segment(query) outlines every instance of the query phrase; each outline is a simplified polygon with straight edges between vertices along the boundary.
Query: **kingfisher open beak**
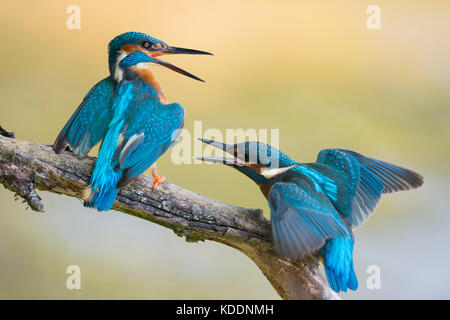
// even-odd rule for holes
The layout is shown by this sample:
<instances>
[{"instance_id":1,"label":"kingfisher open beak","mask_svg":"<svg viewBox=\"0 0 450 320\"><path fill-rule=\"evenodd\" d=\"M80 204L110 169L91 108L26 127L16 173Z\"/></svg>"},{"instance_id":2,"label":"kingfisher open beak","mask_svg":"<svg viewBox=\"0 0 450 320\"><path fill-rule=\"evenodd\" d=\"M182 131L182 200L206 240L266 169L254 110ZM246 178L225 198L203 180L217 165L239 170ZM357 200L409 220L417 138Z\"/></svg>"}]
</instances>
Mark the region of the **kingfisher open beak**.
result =
<instances>
[{"instance_id":1,"label":"kingfisher open beak","mask_svg":"<svg viewBox=\"0 0 450 320\"><path fill-rule=\"evenodd\" d=\"M204 82L202 79L188 72L169 63L156 58L163 55L176 54L181 54L204 55L214 55L210 53L204 51L182 48L166 46L159 49L152 48L151 50L147 51L147 53L150 57L154 59L154 63L165 67L171 69L171 70L184 75L193 79Z\"/></svg>"},{"instance_id":2,"label":"kingfisher open beak","mask_svg":"<svg viewBox=\"0 0 450 320\"><path fill-rule=\"evenodd\" d=\"M232 145L220 142L215 141L210 139L199 138L198 141L199 140L205 143L213 146L225 151L233 156L233 158L217 157L199 157L196 159L204 161L209 162L219 163L232 166L246 166L245 162L236 157L235 153L236 153L235 147Z\"/></svg>"}]
</instances>

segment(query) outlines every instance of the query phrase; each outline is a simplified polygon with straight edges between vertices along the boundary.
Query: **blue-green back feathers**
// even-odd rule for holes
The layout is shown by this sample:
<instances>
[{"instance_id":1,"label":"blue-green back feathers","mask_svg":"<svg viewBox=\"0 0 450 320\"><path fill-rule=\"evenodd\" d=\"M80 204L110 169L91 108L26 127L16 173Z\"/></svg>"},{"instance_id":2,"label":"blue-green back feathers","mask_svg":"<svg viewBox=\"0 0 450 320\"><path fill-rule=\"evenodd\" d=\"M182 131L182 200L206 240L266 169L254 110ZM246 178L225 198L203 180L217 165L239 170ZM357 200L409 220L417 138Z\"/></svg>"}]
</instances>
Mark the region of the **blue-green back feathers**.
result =
<instances>
[{"instance_id":1,"label":"blue-green back feathers","mask_svg":"<svg viewBox=\"0 0 450 320\"><path fill-rule=\"evenodd\" d=\"M130 180L135 178L141 174L153 164L175 141L184 122L184 110L180 104L175 103L164 105L154 100L148 100L142 104L149 107L147 109L138 107L131 116L132 121L129 122L129 126L124 136L124 146L117 155L113 162L113 166L117 166L125 171L120 182L119 187L125 184ZM151 108L149 104L155 104Z\"/></svg>"}]
</instances>

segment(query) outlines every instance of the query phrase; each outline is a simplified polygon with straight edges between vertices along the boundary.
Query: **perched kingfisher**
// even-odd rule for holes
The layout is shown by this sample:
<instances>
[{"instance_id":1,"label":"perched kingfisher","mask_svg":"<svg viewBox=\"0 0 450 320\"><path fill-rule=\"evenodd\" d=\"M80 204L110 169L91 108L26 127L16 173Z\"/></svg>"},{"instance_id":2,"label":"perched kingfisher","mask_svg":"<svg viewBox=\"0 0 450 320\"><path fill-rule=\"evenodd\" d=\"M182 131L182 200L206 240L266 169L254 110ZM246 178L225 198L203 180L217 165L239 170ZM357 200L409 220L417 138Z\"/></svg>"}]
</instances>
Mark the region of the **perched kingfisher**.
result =
<instances>
[{"instance_id":1,"label":"perched kingfisher","mask_svg":"<svg viewBox=\"0 0 450 320\"><path fill-rule=\"evenodd\" d=\"M389 163L367 157L353 151L340 149L325 149L320 152L315 163L298 163L279 150L265 143L248 142L231 145L206 139L199 140L219 148L232 155L234 158L202 157L201 160L225 164L238 170L257 183L268 202L271 210L272 231L275 247L280 256L295 259L301 259L310 254L319 257L323 263L327 279L331 288L337 292L357 289L358 284L353 265L353 255L354 237L351 229L364 223L374 210L382 194L415 188L423 185L423 178L419 174Z\"/></svg>"},{"instance_id":2,"label":"perched kingfisher","mask_svg":"<svg viewBox=\"0 0 450 320\"><path fill-rule=\"evenodd\" d=\"M102 141L98 157L93 170L89 186L86 190L84 205L103 211L109 210L113 204L120 188L143 173L150 167L155 181L154 188L164 181L164 177L157 176L154 163L176 140L183 126L185 114L182 106L178 103L169 103L158 81L152 71L154 65L160 65L199 81L203 80L173 65L156 58L168 54L190 54L211 55L207 52L169 46L162 41L143 33L129 32L115 37L109 44L109 76L99 82L90 90L58 136L52 148L59 155L68 145L76 155L83 157L98 143Z\"/></svg>"}]
</instances>

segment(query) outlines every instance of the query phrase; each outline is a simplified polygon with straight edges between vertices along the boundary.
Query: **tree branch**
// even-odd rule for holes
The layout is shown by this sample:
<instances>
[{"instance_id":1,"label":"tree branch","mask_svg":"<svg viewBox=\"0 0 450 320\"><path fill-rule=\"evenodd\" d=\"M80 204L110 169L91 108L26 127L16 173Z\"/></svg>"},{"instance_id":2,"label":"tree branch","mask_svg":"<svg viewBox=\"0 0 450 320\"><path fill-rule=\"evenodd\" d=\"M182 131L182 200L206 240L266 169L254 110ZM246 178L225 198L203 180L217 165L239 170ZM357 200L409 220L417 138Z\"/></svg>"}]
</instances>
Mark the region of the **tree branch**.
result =
<instances>
[{"instance_id":1,"label":"tree branch","mask_svg":"<svg viewBox=\"0 0 450 320\"><path fill-rule=\"evenodd\" d=\"M283 299L336 299L340 298L328 286L318 268L319 262L311 256L299 262L278 258L272 245L270 223L263 215L261 209L247 209L220 202L181 188L168 182L163 183L156 191L152 190L153 178L141 176L120 191L113 209L156 223L171 229L179 236L184 236L188 242L211 240L233 247L248 256L260 269ZM31 142L17 140L0 135L0 181L5 187L24 199L33 211L43 211L44 206L35 189L81 198L83 190L88 184L95 158L91 157L80 159L68 152L58 155L53 152L51 147Z\"/></svg>"}]
</instances>

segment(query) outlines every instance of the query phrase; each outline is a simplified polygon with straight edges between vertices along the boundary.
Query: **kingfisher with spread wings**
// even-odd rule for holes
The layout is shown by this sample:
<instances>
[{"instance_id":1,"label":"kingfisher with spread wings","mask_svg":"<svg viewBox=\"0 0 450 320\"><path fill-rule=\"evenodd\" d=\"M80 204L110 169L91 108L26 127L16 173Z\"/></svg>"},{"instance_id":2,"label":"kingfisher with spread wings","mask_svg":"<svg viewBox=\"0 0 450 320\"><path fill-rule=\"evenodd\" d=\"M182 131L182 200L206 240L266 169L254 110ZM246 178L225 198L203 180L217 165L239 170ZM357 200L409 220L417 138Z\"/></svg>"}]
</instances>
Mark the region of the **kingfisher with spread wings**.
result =
<instances>
[{"instance_id":1,"label":"kingfisher with spread wings","mask_svg":"<svg viewBox=\"0 0 450 320\"><path fill-rule=\"evenodd\" d=\"M157 176L154 164L176 140L183 126L185 114L182 106L178 103L169 103L158 81L152 72L154 66L162 66L199 81L203 80L173 65L159 59L159 56L171 54L184 54L211 55L207 52L169 46L162 41L145 34L136 32L128 32L115 37L108 45L110 75L95 85L87 94L80 105L59 134L52 148L58 155L68 147L78 156L83 157L98 143L102 141L98 157L93 170L89 186L86 191L84 205L103 211L111 209L120 188L143 173L151 167L155 188L164 181L164 177Z\"/></svg>"},{"instance_id":2,"label":"kingfisher with spread wings","mask_svg":"<svg viewBox=\"0 0 450 320\"><path fill-rule=\"evenodd\" d=\"M232 158L214 157L202 157L201 160L225 164L238 170L257 183L268 202L271 210L272 232L275 247L280 256L295 259L301 259L310 254L314 254L322 260L329 285L336 292L357 289L358 285L353 263L353 255L354 237L351 229L360 225L371 215L380 199L382 194L415 188L423 185L423 178L417 173L386 162L367 157L353 151L340 149L326 149L321 151L315 163L299 163L277 149L264 143L254 142L227 144L207 139L200 140L221 149L233 156Z\"/></svg>"}]
</instances>

